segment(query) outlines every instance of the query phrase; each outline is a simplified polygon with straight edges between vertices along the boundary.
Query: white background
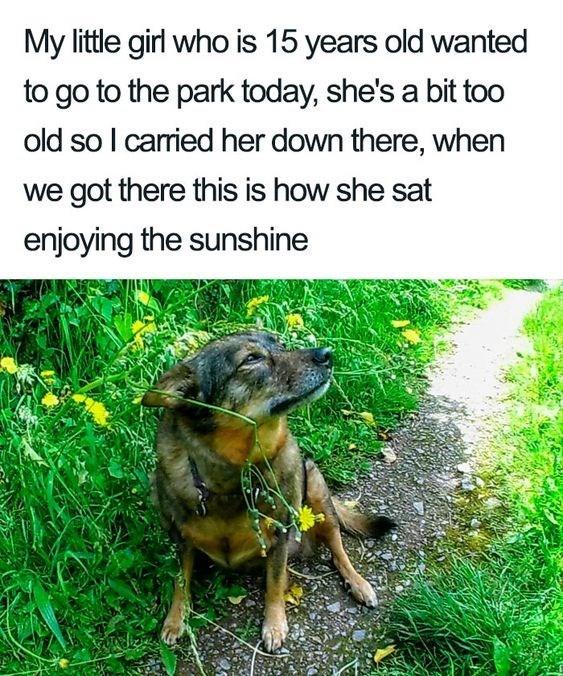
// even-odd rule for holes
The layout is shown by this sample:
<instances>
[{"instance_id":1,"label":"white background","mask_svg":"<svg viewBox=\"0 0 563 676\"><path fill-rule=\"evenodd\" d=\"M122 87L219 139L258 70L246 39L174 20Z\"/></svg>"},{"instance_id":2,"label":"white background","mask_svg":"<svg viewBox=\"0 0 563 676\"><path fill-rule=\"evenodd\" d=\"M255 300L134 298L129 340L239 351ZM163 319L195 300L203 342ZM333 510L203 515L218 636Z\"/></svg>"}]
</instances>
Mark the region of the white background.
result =
<instances>
[{"instance_id":1,"label":"white background","mask_svg":"<svg viewBox=\"0 0 563 676\"><path fill-rule=\"evenodd\" d=\"M47 2L29 1L5 6L1 30L2 70L0 277L160 277L164 278L221 277L561 277L561 119L561 3L508 0L369 2L143 2L137 1ZM377 77L397 83L447 77L505 84L506 96L503 104L325 104L303 111L295 105L242 104L196 105L177 111L173 104L147 105L87 103L62 112L49 103L25 105L22 86L26 77L45 83L105 80L123 84L136 75L153 82L243 80L270 82L281 76L285 81L324 84L342 79L368 82ZM366 182L432 179L434 202L416 204L374 203L232 203L98 204L79 210L60 203L29 204L24 197L22 181L91 181L128 176L141 180L190 182L197 175L242 181L247 175L269 184L274 175L293 180L338 182L355 176ZM23 149L24 134L44 127L73 131L173 131L177 125L185 132L224 126L233 131L275 131L287 126L294 130L346 132L359 125L373 131L411 131L419 134L426 148L425 157L403 154L281 154L270 151L257 154L120 154L26 153ZM306 253L261 254L139 253L127 261L107 253L90 255L85 261L72 254L57 262L50 254L24 251L23 232L54 230L60 225L86 232L95 225L136 230L151 224L163 231L240 230L256 225L309 233L310 247ZM56 62L44 55L24 54L24 32L26 27L70 33L72 27L101 28L123 36L149 28L189 34L197 28L233 36L238 27L259 36L260 54L180 55L170 51L133 62L124 50L118 55L73 55L66 44ZM273 28L296 28L302 33L385 33L424 28L428 39L425 54L322 55L309 63L303 53L271 55L265 35ZM526 26L529 32L528 55L436 55L430 50L429 33L520 32ZM467 131L504 132L507 146L504 154L439 154L430 152L431 132L452 130L458 125Z\"/></svg>"}]
</instances>

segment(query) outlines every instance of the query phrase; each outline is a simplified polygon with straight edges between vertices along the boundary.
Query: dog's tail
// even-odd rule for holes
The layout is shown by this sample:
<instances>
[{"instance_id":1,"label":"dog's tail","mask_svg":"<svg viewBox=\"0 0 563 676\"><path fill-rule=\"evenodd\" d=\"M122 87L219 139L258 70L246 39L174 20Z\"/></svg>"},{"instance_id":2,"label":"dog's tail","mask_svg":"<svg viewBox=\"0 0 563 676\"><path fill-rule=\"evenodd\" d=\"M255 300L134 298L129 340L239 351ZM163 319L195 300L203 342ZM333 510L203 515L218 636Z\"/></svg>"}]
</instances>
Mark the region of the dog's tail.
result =
<instances>
[{"instance_id":1,"label":"dog's tail","mask_svg":"<svg viewBox=\"0 0 563 676\"><path fill-rule=\"evenodd\" d=\"M340 525L346 531L352 534L367 537L377 538L381 537L396 525L391 519L384 515L372 516L365 515L354 509L347 506L337 499L333 498L333 502Z\"/></svg>"}]
</instances>

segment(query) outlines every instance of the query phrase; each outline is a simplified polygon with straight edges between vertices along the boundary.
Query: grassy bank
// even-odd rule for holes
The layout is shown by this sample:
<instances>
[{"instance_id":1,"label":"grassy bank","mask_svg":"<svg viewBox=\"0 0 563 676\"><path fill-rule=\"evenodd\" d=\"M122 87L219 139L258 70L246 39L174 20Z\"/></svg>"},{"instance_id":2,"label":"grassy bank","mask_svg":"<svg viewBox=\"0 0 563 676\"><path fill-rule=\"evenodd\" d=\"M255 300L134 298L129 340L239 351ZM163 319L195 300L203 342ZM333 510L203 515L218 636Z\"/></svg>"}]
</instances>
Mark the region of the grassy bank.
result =
<instances>
[{"instance_id":1,"label":"grassy bank","mask_svg":"<svg viewBox=\"0 0 563 676\"><path fill-rule=\"evenodd\" d=\"M336 282L141 282L3 282L0 287L0 571L2 598L0 609L0 673L67 669L80 673L120 673L149 654L158 653L158 629L177 567L173 551L161 532L148 498L148 476L154 463L155 413L139 408L139 396L165 367L185 356L212 337L248 326L275 330L292 346L332 345L336 360L335 383L324 400L294 415L292 425L305 452L317 460L332 483L347 482L366 469L388 433L417 403L418 394L424 389L424 371L441 345L438 337L455 315L470 306L481 306L500 292L500 285L475 282L368 281ZM206 584L208 612L215 613L228 592L215 577Z\"/></svg>"},{"instance_id":2,"label":"grassy bank","mask_svg":"<svg viewBox=\"0 0 563 676\"><path fill-rule=\"evenodd\" d=\"M561 407L563 396L563 291L561 287L546 295L536 310L525 320L525 331L531 341L533 352L522 356L509 375L512 387L508 425L500 431L488 458L488 480L494 484L505 510L490 524L497 533L487 553L471 558L471 552L453 555L448 562L415 585L412 593L397 601L390 631L399 648L395 657L376 671L385 675L424 674L461 674L543 676L559 674L563 663L563 597L561 588L563 509L562 455L563 441L563 417Z\"/></svg>"}]
</instances>

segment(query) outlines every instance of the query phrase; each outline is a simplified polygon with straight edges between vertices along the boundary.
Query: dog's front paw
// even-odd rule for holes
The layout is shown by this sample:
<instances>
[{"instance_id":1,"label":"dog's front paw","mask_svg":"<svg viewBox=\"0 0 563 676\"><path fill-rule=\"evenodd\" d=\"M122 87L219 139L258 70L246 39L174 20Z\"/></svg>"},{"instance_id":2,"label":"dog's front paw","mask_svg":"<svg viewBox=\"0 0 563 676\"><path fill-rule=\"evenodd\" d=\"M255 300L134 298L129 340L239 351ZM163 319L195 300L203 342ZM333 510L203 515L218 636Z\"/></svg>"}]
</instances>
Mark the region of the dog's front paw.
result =
<instances>
[{"instance_id":1,"label":"dog's front paw","mask_svg":"<svg viewBox=\"0 0 563 676\"><path fill-rule=\"evenodd\" d=\"M171 618L167 617L163 625L161 633L161 638L163 642L170 646L174 645L183 634L184 628L183 618L179 616Z\"/></svg>"},{"instance_id":2,"label":"dog's front paw","mask_svg":"<svg viewBox=\"0 0 563 676\"><path fill-rule=\"evenodd\" d=\"M266 651L272 653L279 649L282 645L288 634L288 626L284 612L282 613L278 613L276 618L265 618L262 629L262 640Z\"/></svg>"},{"instance_id":3,"label":"dog's front paw","mask_svg":"<svg viewBox=\"0 0 563 676\"><path fill-rule=\"evenodd\" d=\"M359 575L357 575L353 580L349 580L350 591L357 601L369 607L376 607L378 604L376 593L370 583Z\"/></svg>"}]
</instances>

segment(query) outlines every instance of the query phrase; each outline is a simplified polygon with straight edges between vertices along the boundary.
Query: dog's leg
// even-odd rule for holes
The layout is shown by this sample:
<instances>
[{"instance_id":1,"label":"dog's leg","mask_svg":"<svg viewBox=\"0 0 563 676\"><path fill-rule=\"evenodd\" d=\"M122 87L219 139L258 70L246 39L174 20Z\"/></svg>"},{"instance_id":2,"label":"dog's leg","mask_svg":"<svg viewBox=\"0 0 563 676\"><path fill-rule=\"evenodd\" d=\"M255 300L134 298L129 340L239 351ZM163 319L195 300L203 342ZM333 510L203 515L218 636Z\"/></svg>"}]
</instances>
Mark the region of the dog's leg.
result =
<instances>
[{"instance_id":1,"label":"dog's leg","mask_svg":"<svg viewBox=\"0 0 563 676\"><path fill-rule=\"evenodd\" d=\"M325 518L323 522L316 524L314 528L314 534L327 545L331 551L334 563L339 572L345 581L350 587L351 592L358 601L374 608L377 604L377 597L372 587L354 568L343 546L339 522L336 511L331 498L329 489L320 471L312 461L307 461L306 465L307 475L307 502L314 513L323 513Z\"/></svg>"},{"instance_id":2,"label":"dog's leg","mask_svg":"<svg viewBox=\"0 0 563 676\"><path fill-rule=\"evenodd\" d=\"M287 534L280 534L278 541L269 553L266 562L266 581L265 614L262 630L262 638L265 648L269 652L273 652L282 646L288 632L288 627L286 618L284 596L287 584L287 565L288 551Z\"/></svg>"},{"instance_id":3,"label":"dog's leg","mask_svg":"<svg viewBox=\"0 0 563 676\"><path fill-rule=\"evenodd\" d=\"M181 579L176 578L172 602L168 613L162 628L161 637L164 642L169 645L175 644L183 632L184 628L185 607L190 598L190 586L194 560L194 549L191 543L184 541L181 551L181 566L182 570Z\"/></svg>"}]
</instances>

